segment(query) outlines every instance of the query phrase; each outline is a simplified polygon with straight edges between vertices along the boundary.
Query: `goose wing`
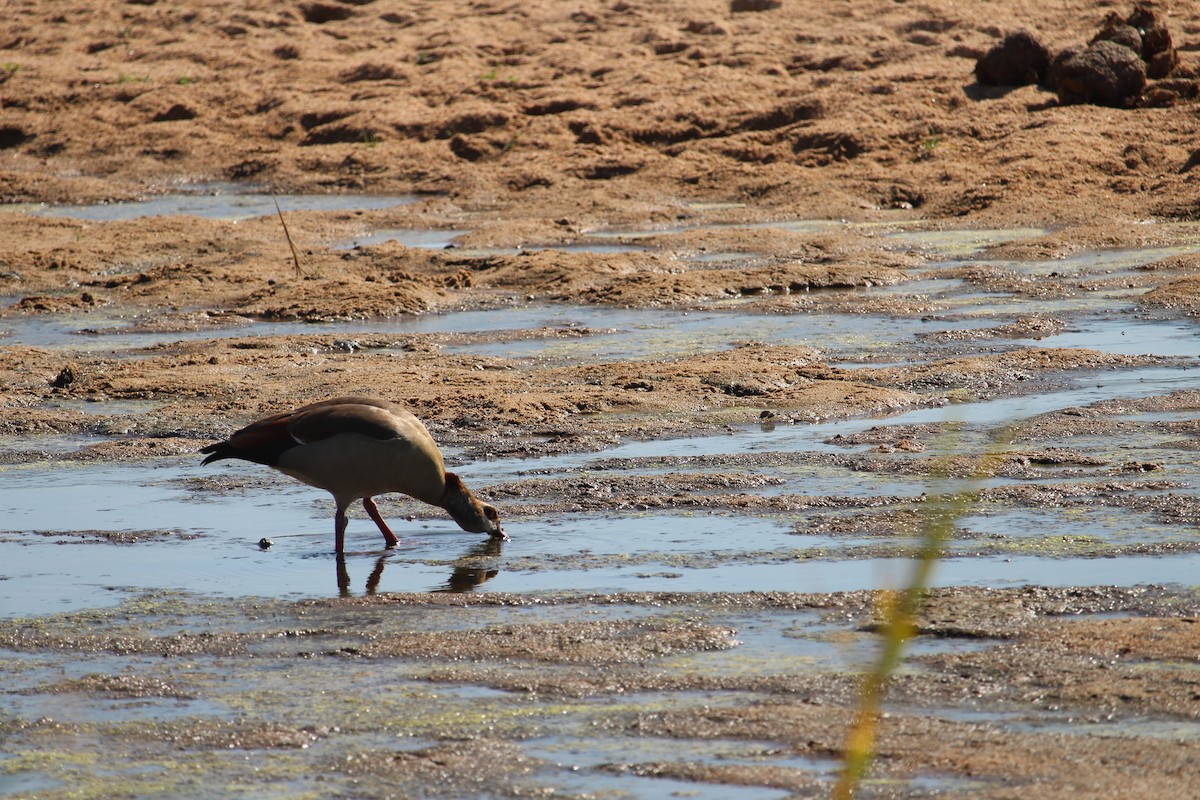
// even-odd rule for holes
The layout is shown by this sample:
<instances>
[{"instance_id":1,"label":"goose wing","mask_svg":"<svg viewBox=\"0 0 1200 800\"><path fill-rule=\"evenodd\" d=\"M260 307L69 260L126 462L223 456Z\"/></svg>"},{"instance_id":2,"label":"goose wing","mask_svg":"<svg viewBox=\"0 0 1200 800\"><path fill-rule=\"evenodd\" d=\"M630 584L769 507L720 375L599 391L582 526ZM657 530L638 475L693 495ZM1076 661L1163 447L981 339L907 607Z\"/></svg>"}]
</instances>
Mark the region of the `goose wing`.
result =
<instances>
[{"instance_id":1,"label":"goose wing","mask_svg":"<svg viewBox=\"0 0 1200 800\"><path fill-rule=\"evenodd\" d=\"M344 433L356 433L380 440L394 439L405 436L428 437L428 433L415 417L384 401L367 398L349 397L323 401L261 419L235 432L226 441L207 446L200 452L209 454L204 463L226 458L239 458L272 466L276 464L283 453L296 446L316 442Z\"/></svg>"},{"instance_id":2,"label":"goose wing","mask_svg":"<svg viewBox=\"0 0 1200 800\"><path fill-rule=\"evenodd\" d=\"M302 408L288 415L284 422L287 434L300 443L310 443L346 433L356 433L382 440L397 438L407 433L400 417L390 409L379 405L357 402L331 402L327 401Z\"/></svg>"}]
</instances>

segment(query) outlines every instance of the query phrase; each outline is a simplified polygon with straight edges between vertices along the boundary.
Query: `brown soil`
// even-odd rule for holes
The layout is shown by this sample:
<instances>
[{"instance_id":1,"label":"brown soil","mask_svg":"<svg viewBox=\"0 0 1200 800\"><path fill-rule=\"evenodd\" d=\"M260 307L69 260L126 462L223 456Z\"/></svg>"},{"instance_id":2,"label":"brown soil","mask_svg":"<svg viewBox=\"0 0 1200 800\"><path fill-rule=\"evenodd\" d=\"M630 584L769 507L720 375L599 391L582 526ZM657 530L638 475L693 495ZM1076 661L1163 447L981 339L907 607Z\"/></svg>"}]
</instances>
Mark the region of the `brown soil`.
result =
<instances>
[{"instance_id":1,"label":"brown soil","mask_svg":"<svg viewBox=\"0 0 1200 800\"><path fill-rule=\"evenodd\" d=\"M633 3L390 10L372 3L312 3L282 10L265 3L130 3L81 14L53 3L23 3L5 43L2 193L17 201L123 198L213 179L252 181L281 190L419 193L423 202L382 211L289 214L289 229L301 249L299 275L273 216L234 223L168 216L105 224L9 213L0 245L5 318L77 313L82 344L90 319L118 318L130 331L216 331L258 320L345 320L547 301L642 307L702 308L740 297L759 313L872 311L912 316L931 308L918 295L862 298L841 289L919 280L921 257L849 231L796 232L739 226L772 218L1039 225L1045 236L991 249L993 257L1061 257L1088 247L1179 244L1191 230L1130 224L1151 218L1190 219L1200 206L1187 143L1197 134L1195 105L1119 108L1060 104L1049 90L1031 85L1004 91L974 83L974 61L1008 30L1031 29L1052 52L1090 40L1106 14L1088 4L1003 3L967 16L955 4L811 4L798 14L770 2L738 14L716 1L668 7ZM160 416L129 431L155 435L157 452L175 452L171 434L204 437L296 401L390 386L445 438L470 444L496 430L492 448L548 428L580 448L605 442L579 414L607 414L617 435L647 436L751 419L766 409L802 419L870 413L938 400L939 387L974 383L979 397L1001 377L1085 366L1077 357L1052 352L1044 365L977 362L850 376L820 367L820 356L758 343L719 356L559 370L444 354L445 337L411 336L348 341L327 337L231 340L175 346L125 361L15 347L4 350L4 428L14 432L79 430L82 417L29 409L48 396L163 399ZM1144 288L1146 307L1192 310L1200 303L1193 258L1181 255L1117 280L1057 275L1038 280L989 265L963 266L954 274L982 290L1037 297L1073 297L1118 286ZM452 227L467 248L551 245L583 239L603 227L700 226L728 224L638 241L653 251L610 254L548 250L510 254L419 250L392 243L346 250L332 247L375 227ZM1180 13L1163 17L1182 55L1172 80L1189 81L1200 20ZM741 253L745 259L718 266L686 259L707 252ZM146 449L123 445L105 455L146 455ZM553 330L513 336L574 336L581 331Z\"/></svg>"},{"instance_id":2,"label":"brown soil","mask_svg":"<svg viewBox=\"0 0 1200 800\"><path fill-rule=\"evenodd\" d=\"M1009 31L1028 28L1054 53L1087 45L1113 6L1004 2L969 10L949 2L765 4L763 11L734 13L726 0L699 0L682 5L629 2L433 5L402 9L368 3L191 2L78 5L27 0L14 5L4 43L5 160L0 185L12 200L121 197L190 180L252 180L290 189L438 192L463 209L521 206L521 215L552 212L548 219L613 221L614 213L672 215L680 200L740 200L787 215L814 218L856 217L913 205L925 217L985 216L1037 221L1124 219L1195 212L1197 191L1190 161L1198 123L1189 105L1132 109L1060 104L1046 88L979 86L974 61ZM1190 80L1198 22L1182 4L1164 19L1182 56L1173 79Z\"/></svg>"}]
</instances>

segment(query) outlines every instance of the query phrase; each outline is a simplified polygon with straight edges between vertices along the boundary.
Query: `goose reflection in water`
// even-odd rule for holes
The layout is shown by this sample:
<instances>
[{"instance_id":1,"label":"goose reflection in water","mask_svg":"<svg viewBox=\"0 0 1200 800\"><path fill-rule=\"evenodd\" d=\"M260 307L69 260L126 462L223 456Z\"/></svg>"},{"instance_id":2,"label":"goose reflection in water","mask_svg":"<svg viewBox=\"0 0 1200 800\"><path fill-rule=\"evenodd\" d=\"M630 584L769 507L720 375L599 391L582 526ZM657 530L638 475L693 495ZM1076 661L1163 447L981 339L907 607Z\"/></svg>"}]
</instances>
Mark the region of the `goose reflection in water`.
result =
<instances>
[{"instance_id":1,"label":"goose reflection in water","mask_svg":"<svg viewBox=\"0 0 1200 800\"><path fill-rule=\"evenodd\" d=\"M434 592L467 592L495 577L500 572L497 567L481 563L481 559L496 559L501 555L504 540L492 538L471 547L454 562L450 576L444 585L430 590ZM365 584L365 594L369 596L376 593L386 565L389 559L395 555L395 551L390 551L379 556ZM350 576L344 555L339 554L336 559L337 583L340 597L352 596Z\"/></svg>"}]
</instances>

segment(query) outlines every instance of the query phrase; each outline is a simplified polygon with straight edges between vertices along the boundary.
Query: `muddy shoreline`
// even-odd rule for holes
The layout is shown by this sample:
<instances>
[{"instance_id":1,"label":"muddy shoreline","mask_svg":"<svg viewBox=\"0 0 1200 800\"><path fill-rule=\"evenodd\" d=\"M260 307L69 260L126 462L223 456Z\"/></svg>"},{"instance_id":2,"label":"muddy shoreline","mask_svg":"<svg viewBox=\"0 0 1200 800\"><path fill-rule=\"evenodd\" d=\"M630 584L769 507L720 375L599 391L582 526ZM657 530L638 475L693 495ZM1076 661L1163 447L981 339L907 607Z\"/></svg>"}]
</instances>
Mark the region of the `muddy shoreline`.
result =
<instances>
[{"instance_id":1,"label":"muddy shoreline","mask_svg":"<svg viewBox=\"0 0 1200 800\"><path fill-rule=\"evenodd\" d=\"M610 797L759 799L824 796L836 774L861 675L876 654L879 587L900 583L929 495L971 488L971 505L951 539L904 665L889 688L869 797L1196 797L1200 734L1197 451L1200 198L1196 161L1200 18L1184 4L1155 6L1177 49L1175 71L1120 107L1065 102L1047 85L980 86L974 63L1011 30L1029 29L1054 53L1085 46L1121 5L991 2L969 12L952 3L635 2L415 4L385 2L69 4L20 0L0 47L0 502L10 513L0 532L0 793L23 797ZM404 535L390 552L354 520L347 559L330 555L327 500L267 471L197 468L196 450L260 415L334 395L380 393L412 408L479 492L503 508L512 543L481 543L448 528L439 510L394 497L379 505Z\"/></svg>"},{"instance_id":2,"label":"muddy shoreline","mask_svg":"<svg viewBox=\"0 0 1200 800\"><path fill-rule=\"evenodd\" d=\"M116 787L84 759L65 757L81 740L102 737L112 756L169 765L170 772L132 783L137 795L154 787L190 795L197 777L212 791L249 779L260 785L286 780L293 790L381 795L401 789L448 797L469 789L490 796L575 796L571 774L582 769L599 786L604 771L719 785L774 787L804 794L822 791L840 750L859 678L840 664L847 653L866 666L876 611L874 594L643 594L565 596L418 594L288 603L201 600L161 594L131 599L115 609L0 623L10 699L39 698L60 717L85 697L95 710L85 719L6 720L6 738L47 756L43 772L79 790L98 793ZM933 592L920 620L914 658L890 688L890 712L880 728L879 772L891 785L886 796L921 796L928 779L953 796L992 796L993 789L1050 797L1068 791L1110 797L1111 784L1130 785L1129 765L1153 757L1159 767L1136 782L1177 797L1190 793L1194 742L1175 741L1170 730L1195 718L1196 597L1162 589L1029 589ZM580 725L608 747L636 747L642 755L605 763L574 762L550 742L572 738ZM664 757L671 743L721 742L725 757L692 761ZM1146 735L1080 736L1082 730L1117 730L1136 719L1152 721ZM769 661L745 648L784 634ZM969 752L928 746L933 740L971 740ZM1065 750L1080 770L1060 770ZM226 674L231 664L244 664L235 681ZM235 712L204 712L212 702Z\"/></svg>"}]
</instances>

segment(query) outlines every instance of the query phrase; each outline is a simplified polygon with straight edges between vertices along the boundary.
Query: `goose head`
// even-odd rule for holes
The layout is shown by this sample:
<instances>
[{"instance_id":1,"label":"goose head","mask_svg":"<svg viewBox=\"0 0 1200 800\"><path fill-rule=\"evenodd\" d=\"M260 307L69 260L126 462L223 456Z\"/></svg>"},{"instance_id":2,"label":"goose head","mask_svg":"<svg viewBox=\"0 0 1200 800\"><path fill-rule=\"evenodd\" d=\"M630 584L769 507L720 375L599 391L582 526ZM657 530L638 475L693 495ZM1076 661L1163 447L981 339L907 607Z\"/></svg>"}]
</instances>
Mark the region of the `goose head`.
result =
<instances>
[{"instance_id":1,"label":"goose head","mask_svg":"<svg viewBox=\"0 0 1200 800\"><path fill-rule=\"evenodd\" d=\"M445 487L441 504L463 530L476 533L486 533L495 538L507 539L501 525L498 511L494 506L482 502L472 494L459 477L453 473L447 472L445 476Z\"/></svg>"}]
</instances>

